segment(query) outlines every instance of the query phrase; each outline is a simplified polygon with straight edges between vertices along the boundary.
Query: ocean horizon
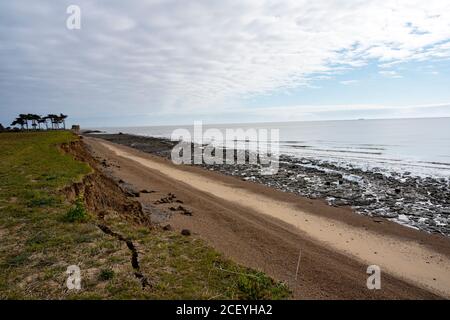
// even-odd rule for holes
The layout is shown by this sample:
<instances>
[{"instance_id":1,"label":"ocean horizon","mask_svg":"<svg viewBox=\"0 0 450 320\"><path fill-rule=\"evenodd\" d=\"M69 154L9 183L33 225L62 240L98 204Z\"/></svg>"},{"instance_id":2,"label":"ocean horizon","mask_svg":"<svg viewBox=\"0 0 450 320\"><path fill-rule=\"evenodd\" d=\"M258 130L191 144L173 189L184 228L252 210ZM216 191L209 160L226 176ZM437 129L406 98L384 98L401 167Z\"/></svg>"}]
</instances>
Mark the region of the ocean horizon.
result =
<instances>
[{"instance_id":1,"label":"ocean horizon","mask_svg":"<svg viewBox=\"0 0 450 320\"><path fill-rule=\"evenodd\" d=\"M252 123L203 124L203 131L213 128L219 129L223 133L228 129L279 129L279 153L300 158L310 158L334 164L345 169L349 166L388 174L392 172L402 173L409 172L413 175L449 178L450 174L450 118L407 118L403 119L371 119L349 120L305 121ZM157 126L117 127L105 127L91 128L108 133L115 133L119 132L144 136L170 138L173 131L182 128L193 132L193 125L159 125ZM203 141L208 143L207 135Z\"/></svg>"}]
</instances>

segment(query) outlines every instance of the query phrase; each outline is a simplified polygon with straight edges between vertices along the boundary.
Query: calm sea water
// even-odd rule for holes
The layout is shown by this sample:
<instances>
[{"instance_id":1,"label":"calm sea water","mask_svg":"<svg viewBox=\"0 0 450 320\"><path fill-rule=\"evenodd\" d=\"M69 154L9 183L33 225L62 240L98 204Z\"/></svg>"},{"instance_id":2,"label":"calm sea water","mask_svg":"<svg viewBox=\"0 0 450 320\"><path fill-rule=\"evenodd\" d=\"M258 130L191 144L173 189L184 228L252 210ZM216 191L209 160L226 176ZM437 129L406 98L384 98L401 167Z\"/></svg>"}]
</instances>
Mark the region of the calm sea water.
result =
<instances>
[{"instance_id":1,"label":"calm sea water","mask_svg":"<svg viewBox=\"0 0 450 320\"><path fill-rule=\"evenodd\" d=\"M298 157L312 158L336 164L340 166L350 166L389 173L393 171L400 172L408 171L415 175L430 176L450 177L450 118L429 118L425 119L366 120L336 121L267 123L245 124L204 125L204 130L215 127L223 132L228 128L232 129L241 128L245 130L250 128L261 129L279 129L280 139L280 152ZM174 130L178 128L186 128L192 132L192 126L151 126L143 127L98 128L109 133L115 133L120 132L148 136L165 137L169 138Z\"/></svg>"}]
</instances>

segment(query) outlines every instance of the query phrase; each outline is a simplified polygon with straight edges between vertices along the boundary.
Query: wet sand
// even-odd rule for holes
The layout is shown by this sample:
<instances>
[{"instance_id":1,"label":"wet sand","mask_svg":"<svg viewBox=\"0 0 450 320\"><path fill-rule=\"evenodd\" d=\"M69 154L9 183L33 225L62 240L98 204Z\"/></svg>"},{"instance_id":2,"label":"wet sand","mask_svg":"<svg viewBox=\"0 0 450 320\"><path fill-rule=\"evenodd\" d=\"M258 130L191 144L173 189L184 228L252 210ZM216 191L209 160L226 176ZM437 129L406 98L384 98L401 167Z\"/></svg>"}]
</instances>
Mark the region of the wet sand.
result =
<instances>
[{"instance_id":1,"label":"wet sand","mask_svg":"<svg viewBox=\"0 0 450 320\"><path fill-rule=\"evenodd\" d=\"M265 186L212 172L197 167L173 165L170 161L130 148L93 138L84 138L96 155L116 164L111 173L139 188L154 188L156 192L139 197L140 202L154 205L155 201L169 192L176 195L193 214L189 216L179 213L171 214L168 223L179 229L188 228L197 236L204 239L231 258L248 266L262 270L276 278L287 282L293 290L296 298L327 298L362 299L423 298L450 297L450 241L446 238L410 229L383 219L382 221L358 215L347 208L328 207L324 202L304 198L272 189ZM382 273L382 290L368 290L366 286L366 267L373 264L380 265ZM300 251L301 256L298 278L295 282L296 268ZM170 204L157 210L170 211Z\"/></svg>"}]
</instances>

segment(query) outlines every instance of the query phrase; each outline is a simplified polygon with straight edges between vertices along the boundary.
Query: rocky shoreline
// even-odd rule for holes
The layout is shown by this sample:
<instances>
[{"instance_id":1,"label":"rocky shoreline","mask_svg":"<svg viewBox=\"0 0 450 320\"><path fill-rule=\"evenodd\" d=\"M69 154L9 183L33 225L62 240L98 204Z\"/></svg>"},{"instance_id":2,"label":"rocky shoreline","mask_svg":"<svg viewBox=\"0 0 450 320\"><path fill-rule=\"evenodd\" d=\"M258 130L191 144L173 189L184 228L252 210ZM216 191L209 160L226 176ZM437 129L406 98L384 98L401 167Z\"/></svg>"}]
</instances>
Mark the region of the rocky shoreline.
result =
<instances>
[{"instance_id":1,"label":"rocky shoreline","mask_svg":"<svg viewBox=\"0 0 450 320\"><path fill-rule=\"evenodd\" d=\"M450 180L445 178L421 177L413 176L410 172L399 173L395 172L385 173L370 171L365 171L350 165L339 167L329 162L308 158L296 158L281 154L278 173L271 175L262 175L259 165L247 164L217 164L213 165L201 164L202 167L229 175L237 176L242 179L259 183L284 191L315 199L325 199L331 206L350 206L356 211L361 214L373 217L376 222L380 218L387 218L407 226L433 233L438 233L450 237ZM94 134L92 136L138 149L142 151L169 158L172 148L177 143L167 139L120 134Z\"/></svg>"}]
</instances>

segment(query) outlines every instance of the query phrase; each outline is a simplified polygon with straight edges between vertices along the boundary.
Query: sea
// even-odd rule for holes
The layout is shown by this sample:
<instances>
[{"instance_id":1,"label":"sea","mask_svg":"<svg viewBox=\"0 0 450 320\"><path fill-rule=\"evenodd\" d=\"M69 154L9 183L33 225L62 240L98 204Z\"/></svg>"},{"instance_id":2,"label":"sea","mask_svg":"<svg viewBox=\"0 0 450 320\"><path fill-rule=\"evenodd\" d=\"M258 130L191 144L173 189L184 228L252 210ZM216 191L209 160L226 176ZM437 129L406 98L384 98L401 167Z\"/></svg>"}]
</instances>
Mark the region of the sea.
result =
<instances>
[{"instance_id":1,"label":"sea","mask_svg":"<svg viewBox=\"0 0 450 320\"><path fill-rule=\"evenodd\" d=\"M203 131L210 129L219 129L225 137L226 129L254 129L258 130L263 129L269 130L278 129L279 135L278 152L300 158L311 158L316 160L334 164L338 167L349 167L379 172L388 175L393 172L402 173L409 172L412 176L450 178L450 118L417 118L415 119L383 119L371 120L367 119L330 121L292 122L283 122L232 124L202 124ZM137 135L170 138L175 129L185 129L193 133L193 124L182 126L151 126L94 128L109 133L116 133L120 132ZM209 138L206 133L203 142L207 143Z\"/></svg>"}]
</instances>

